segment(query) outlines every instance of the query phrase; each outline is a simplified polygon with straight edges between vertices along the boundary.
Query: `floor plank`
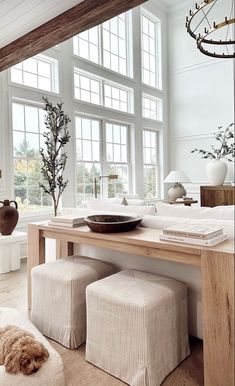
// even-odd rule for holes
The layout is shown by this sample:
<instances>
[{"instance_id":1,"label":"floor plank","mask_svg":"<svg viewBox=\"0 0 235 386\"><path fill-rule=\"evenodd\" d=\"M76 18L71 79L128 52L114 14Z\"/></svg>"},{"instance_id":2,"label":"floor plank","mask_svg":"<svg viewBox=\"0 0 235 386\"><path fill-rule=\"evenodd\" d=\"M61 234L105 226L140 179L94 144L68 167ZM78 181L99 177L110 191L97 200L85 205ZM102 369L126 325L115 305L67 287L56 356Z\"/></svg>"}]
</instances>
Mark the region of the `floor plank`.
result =
<instances>
[{"instance_id":1,"label":"floor plank","mask_svg":"<svg viewBox=\"0 0 235 386\"><path fill-rule=\"evenodd\" d=\"M76 350L70 350L51 340L49 340L52 345L60 354L63 360L66 382L66 386L121 386L126 384L85 361L84 357L85 349L85 344ZM20 270L5 274L0 274L0 305L7 307L14 307L26 316L28 315L27 306L27 265L26 260L22 260L21 266ZM191 338L190 343L192 354L175 369L163 382L161 386L203 386L203 374L202 347L202 343L199 339Z\"/></svg>"}]
</instances>

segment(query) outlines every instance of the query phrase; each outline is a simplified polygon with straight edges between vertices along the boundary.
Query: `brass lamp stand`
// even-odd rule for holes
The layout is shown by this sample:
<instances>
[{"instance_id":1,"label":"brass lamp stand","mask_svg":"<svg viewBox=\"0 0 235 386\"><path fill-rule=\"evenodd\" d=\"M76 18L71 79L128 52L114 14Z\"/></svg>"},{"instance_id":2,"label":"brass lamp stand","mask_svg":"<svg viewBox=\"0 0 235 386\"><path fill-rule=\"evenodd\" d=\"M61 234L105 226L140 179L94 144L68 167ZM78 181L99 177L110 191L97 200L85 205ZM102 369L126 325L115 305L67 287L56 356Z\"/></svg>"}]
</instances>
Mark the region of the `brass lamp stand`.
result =
<instances>
[{"instance_id":1,"label":"brass lamp stand","mask_svg":"<svg viewBox=\"0 0 235 386\"><path fill-rule=\"evenodd\" d=\"M102 180L104 178L108 178L108 180L111 180L118 179L118 175L104 175L96 177L94 179L94 188L95 198L97 198L97 180Z\"/></svg>"}]
</instances>

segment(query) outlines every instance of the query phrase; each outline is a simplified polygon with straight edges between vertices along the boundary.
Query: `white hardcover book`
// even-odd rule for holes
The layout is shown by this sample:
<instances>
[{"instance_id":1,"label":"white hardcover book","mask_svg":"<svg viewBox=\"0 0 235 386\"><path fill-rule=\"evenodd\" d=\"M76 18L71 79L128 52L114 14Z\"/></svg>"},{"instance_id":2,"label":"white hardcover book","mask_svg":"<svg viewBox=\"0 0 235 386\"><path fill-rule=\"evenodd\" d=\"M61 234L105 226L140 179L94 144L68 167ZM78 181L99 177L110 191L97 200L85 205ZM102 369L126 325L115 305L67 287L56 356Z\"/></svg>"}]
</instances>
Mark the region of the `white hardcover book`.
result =
<instances>
[{"instance_id":1,"label":"white hardcover book","mask_svg":"<svg viewBox=\"0 0 235 386\"><path fill-rule=\"evenodd\" d=\"M228 235L227 234L223 234L212 238L211 239L207 239L205 240L196 238L188 237L184 237L175 235L171 235L161 234L159 236L160 240L166 241L170 241L174 242L190 244L205 246L213 246L228 239Z\"/></svg>"},{"instance_id":2,"label":"white hardcover book","mask_svg":"<svg viewBox=\"0 0 235 386\"><path fill-rule=\"evenodd\" d=\"M58 222L50 221L49 220L48 225L58 227L66 227L73 228L81 226L85 224L83 220L83 222L72 224L74 223Z\"/></svg>"},{"instance_id":3,"label":"white hardcover book","mask_svg":"<svg viewBox=\"0 0 235 386\"><path fill-rule=\"evenodd\" d=\"M78 224L82 222L84 222L84 216L65 215L64 215L60 215L62 216L57 216L52 218L51 221L57 223L57 222L59 223Z\"/></svg>"},{"instance_id":4,"label":"white hardcover book","mask_svg":"<svg viewBox=\"0 0 235 386\"><path fill-rule=\"evenodd\" d=\"M167 235L195 238L207 240L220 235L223 234L223 228L216 226L199 225L185 224L179 225L181 224L177 224L163 229L163 233Z\"/></svg>"}]
</instances>

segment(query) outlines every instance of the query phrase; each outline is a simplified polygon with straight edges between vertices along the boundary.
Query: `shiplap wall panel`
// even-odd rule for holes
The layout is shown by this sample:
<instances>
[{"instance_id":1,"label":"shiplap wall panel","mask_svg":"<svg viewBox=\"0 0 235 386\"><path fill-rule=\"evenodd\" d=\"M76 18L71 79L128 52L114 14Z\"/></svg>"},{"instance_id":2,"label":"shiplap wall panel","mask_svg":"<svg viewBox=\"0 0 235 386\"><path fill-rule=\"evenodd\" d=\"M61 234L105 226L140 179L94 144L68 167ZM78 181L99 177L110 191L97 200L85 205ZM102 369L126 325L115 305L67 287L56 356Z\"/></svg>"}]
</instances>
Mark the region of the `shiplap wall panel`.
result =
<instances>
[{"instance_id":1,"label":"shiplap wall panel","mask_svg":"<svg viewBox=\"0 0 235 386\"><path fill-rule=\"evenodd\" d=\"M62 13L74 6L82 2L83 0L49 0L2 0L0 3L0 48L15 40Z\"/></svg>"}]
</instances>

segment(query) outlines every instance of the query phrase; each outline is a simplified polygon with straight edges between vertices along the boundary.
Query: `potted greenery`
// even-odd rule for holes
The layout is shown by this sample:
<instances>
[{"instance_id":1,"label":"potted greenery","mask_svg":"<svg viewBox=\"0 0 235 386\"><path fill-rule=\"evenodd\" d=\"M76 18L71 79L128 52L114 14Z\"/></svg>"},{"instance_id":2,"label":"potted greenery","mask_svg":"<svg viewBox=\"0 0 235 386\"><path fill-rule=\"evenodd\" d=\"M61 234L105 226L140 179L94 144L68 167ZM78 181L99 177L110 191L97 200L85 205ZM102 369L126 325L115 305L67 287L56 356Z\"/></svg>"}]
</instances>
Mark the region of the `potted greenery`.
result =
<instances>
[{"instance_id":1,"label":"potted greenery","mask_svg":"<svg viewBox=\"0 0 235 386\"><path fill-rule=\"evenodd\" d=\"M43 97L44 105L43 111L44 109L46 111L45 120L46 131L42 134L45 139L45 148L40 148L40 153L42 161L42 165L41 172L43 177L43 181L40 186L46 194L51 195L54 209L54 215L57 215L59 200L69 180L64 180L63 174L65 169L67 158L67 154L61 150L69 141L70 137L68 127L68 123L72 121L64 112L62 108L63 103L58 103L54 105L48 101L47 97Z\"/></svg>"},{"instance_id":2,"label":"potted greenery","mask_svg":"<svg viewBox=\"0 0 235 386\"><path fill-rule=\"evenodd\" d=\"M194 148L190 153L198 153L202 155L202 158L211 160L207 166L207 172L210 183L215 186L223 185L226 176L227 170L227 164L220 159L227 159L230 163L235 156L235 146L233 138L234 138L234 128L233 130L234 123L232 123L224 129L220 125L217 132L212 134L214 134L216 139L219 143L218 148L212 145L210 151L206 150Z\"/></svg>"}]
</instances>

